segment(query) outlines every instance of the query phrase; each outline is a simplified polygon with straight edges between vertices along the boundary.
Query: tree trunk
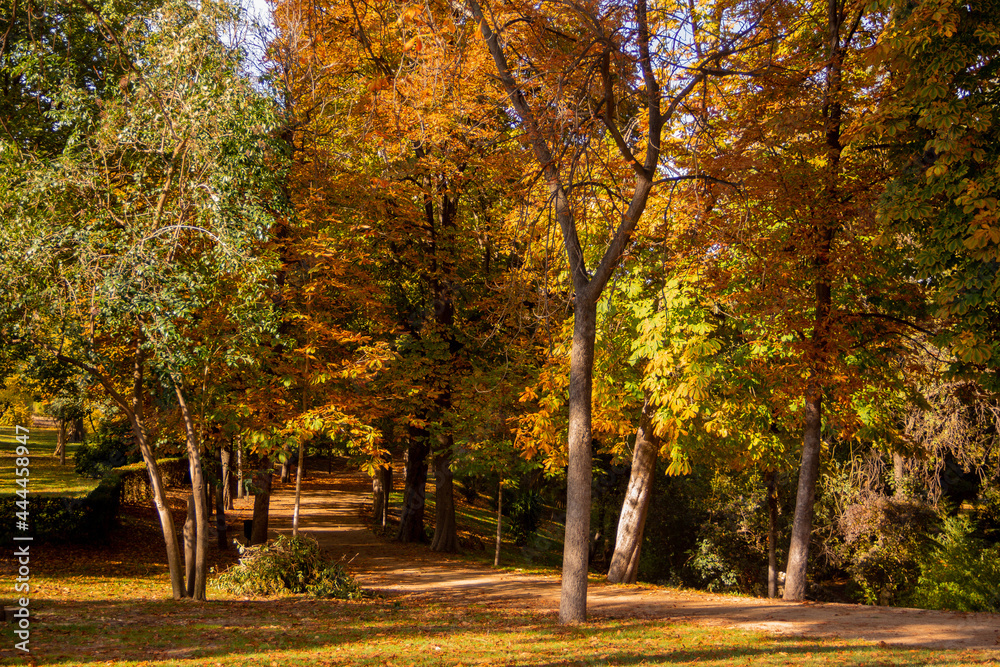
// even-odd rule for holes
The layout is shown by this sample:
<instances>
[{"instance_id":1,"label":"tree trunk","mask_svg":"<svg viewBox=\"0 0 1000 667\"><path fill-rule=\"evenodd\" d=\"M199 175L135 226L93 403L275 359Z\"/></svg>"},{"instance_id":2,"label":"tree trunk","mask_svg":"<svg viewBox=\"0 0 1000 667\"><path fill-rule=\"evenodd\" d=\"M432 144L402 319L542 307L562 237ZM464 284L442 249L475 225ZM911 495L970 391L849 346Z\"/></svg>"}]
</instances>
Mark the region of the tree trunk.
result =
<instances>
[{"instance_id":1,"label":"tree trunk","mask_svg":"<svg viewBox=\"0 0 1000 667\"><path fill-rule=\"evenodd\" d=\"M652 417L655 410L650 404L647 394L641 413L639 427L637 431L632 465L629 482L619 521L616 542L607 578L609 583L636 583L645 522L655 477L655 465L659 446L652 427Z\"/></svg>"},{"instance_id":2,"label":"tree trunk","mask_svg":"<svg viewBox=\"0 0 1000 667\"><path fill-rule=\"evenodd\" d=\"M298 536L301 500L301 485L304 471L305 451L305 440L300 438L298 453L297 470L293 519L293 537Z\"/></svg>"},{"instance_id":3,"label":"tree trunk","mask_svg":"<svg viewBox=\"0 0 1000 667\"><path fill-rule=\"evenodd\" d=\"M228 447L222 447L220 451L221 488L220 490L222 497L222 507L226 510L234 510L234 496L233 489L235 477L232 473L232 461L233 457L232 449Z\"/></svg>"},{"instance_id":4,"label":"tree trunk","mask_svg":"<svg viewBox=\"0 0 1000 667\"><path fill-rule=\"evenodd\" d=\"M573 623L586 621L587 582L590 532L592 468L592 381L596 327L596 301L577 292L576 299L573 336L570 360L567 490L567 504L559 617L562 623Z\"/></svg>"},{"instance_id":5,"label":"tree trunk","mask_svg":"<svg viewBox=\"0 0 1000 667\"><path fill-rule=\"evenodd\" d=\"M820 395L807 397L805 407L806 419L799 473L795 511L793 518L791 539L786 570L785 588L783 598L789 601L802 601L806 596L806 575L816 487L818 476L821 448L822 400Z\"/></svg>"},{"instance_id":6,"label":"tree trunk","mask_svg":"<svg viewBox=\"0 0 1000 667\"><path fill-rule=\"evenodd\" d=\"M195 426L180 383L174 379L175 390L185 427L195 513L196 529L196 566L193 598L200 600L206 600L207 566L207 540L208 536L207 519L207 498L206 487L200 455L200 445ZM189 582L188 591L192 590Z\"/></svg>"},{"instance_id":7,"label":"tree trunk","mask_svg":"<svg viewBox=\"0 0 1000 667\"><path fill-rule=\"evenodd\" d=\"M57 359L63 362L72 364L88 372L102 384L108 393L128 417L142 456L147 468L155 506L160 520L161 528L164 537L173 598L180 599L186 596L180 549L172 515L165 501L165 490L161 474L148 438L144 421L143 398L143 360L136 341L133 362L133 377L132 394L128 399L117 390L112 380L98 369L76 359L63 355L57 355Z\"/></svg>"},{"instance_id":8,"label":"tree trunk","mask_svg":"<svg viewBox=\"0 0 1000 667\"><path fill-rule=\"evenodd\" d=\"M287 449L283 449L284 459L281 464L280 477L280 482L284 484L288 483L290 479L291 465L291 451Z\"/></svg>"},{"instance_id":9,"label":"tree trunk","mask_svg":"<svg viewBox=\"0 0 1000 667\"><path fill-rule=\"evenodd\" d=\"M59 418L58 423L59 423L57 439L57 448L55 452L55 456L58 456L60 465L65 465L66 459L67 426L65 421Z\"/></svg>"},{"instance_id":10,"label":"tree trunk","mask_svg":"<svg viewBox=\"0 0 1000 667\"><path fill-rule=\"evenodd\" d=\"M229 547L225 512L224 487L221 481L216 490L216 502L215 504L216 510L217 547L221 550L225 550Z\"/></svg>"},{"instance_id":11,"label":"tree trunk","mask_svg":"<svg viewBox=\"0 0 1000 667\"><path fill-rule=\"evenodd\" d=\"M85 437L85 425L83 417L78 417L72 421L71 428L69 434L69 441L73 443L82 443Z\"/></svg>"},{"instance_id":12,"label":"tree trunk","mask_svg":"<svg viewBox=\"0 0 1000 667\"><path fill-rule=\"evenodd\" d=\"M497 509L497 521L495 549L494 567L499 567L502 541L502 513L503 501L502 497L503 483L502 474L498 484Z\"/></svg>"},{"instance_id":13,"label":"tree trunk","mask_svg":"<svg viewBox=\"0 0 1000 667\"><path fill-rule=\"evenodd\" d=\"M435 458L435 486L436 494L435 513L436 517L434 534L431 549L437 552L454 552L458 549L454 499L453 474L450 467L451 457L451 436L447 436L443 449Z\"/></svg>"},{"instance_id":14,"label":"tree trunk","mask_svg":"<svg viewBox=\"0 0 1000 667\"><path fill-rule=\"evenodd\" d=\"M197 523L194 496L190 495L187 501L187 516L183 528L184 553L186 577L186 591L187 597L195 597L195 588L197 576Z\"/></svg>"},{"instance_id":15,"label":"tree trunk","mask_svg":"<svg viewBox=\"0 0 1000 667\"><path fill-rule=\"evenodd\" d=\"M236 498L244 498L246 494L244 467L245 458L243 450L242 441L238 438L236 443L237 483L237 489Z\"/></svg>"},{"instance_id":16,"label":"tree trunk","mask_svg":"<svg viewBox=\"0 0 1000 667\"><path fill-rule=\"evenodd\" d=\"M778 598L778 575L776 546L777 548L777 523L778 509L777 486L777 474L774 470L767 474L768 491L767 495L768 509L768 598Z\"/></svg>"},{"instance_id":17,"label":"tree trunk","mask_svg":"<svg viewBox=\"0 0 1000 667\"><path fill-rule=\"evenodd\" d=\"M253 545L266 543L268 538L269 505L273 475L271 470L255 471L253 478L253 484L256 489L253 508L253 529L250 544Z\"/></svg>"},{"instance_id":18,"label":"tree trunk","mask_svg":"<svg viewBox=\"0 0 1000 667\"><path fill-rule=\"evenodd\" d=\"M425 432L413 432L411 436L410 444L407 450L405 459L406 477L404 493L404 499L397 539L401 542L426 542L424 527L425 490L428 468L426 457L429 450Z\"/></svg>"},{"instance_id":19,"label":"tree trunk","mask_svg":"<svg viewBox=\"0 0 1000 667\"><path fill-rule=\"evenodd\" d=\"M380 526L384 529L388 523L388 512L390 499L390 495L392 490L392 471L391 464L387 462L383 462L383 466L378 468L372 481L373 487L373 521L375 526Z\"/></svg>"}]
</instances>

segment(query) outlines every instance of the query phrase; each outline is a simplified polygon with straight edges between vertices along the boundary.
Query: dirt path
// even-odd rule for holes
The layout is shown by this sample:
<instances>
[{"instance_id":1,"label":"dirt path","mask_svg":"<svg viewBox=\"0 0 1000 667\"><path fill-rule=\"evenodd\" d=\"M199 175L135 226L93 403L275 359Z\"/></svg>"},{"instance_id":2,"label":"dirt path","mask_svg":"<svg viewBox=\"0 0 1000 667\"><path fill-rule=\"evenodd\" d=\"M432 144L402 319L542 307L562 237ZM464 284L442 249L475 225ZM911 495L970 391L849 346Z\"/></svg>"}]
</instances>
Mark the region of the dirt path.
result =
<instances>
[{"instance_id":1,"label":"dirt path","mask_svg":"<svg viewBox=\"0 0 1000 667\"><path fill-rule=\"evenodd\" d=\"M588 607L591 616L643 618L690 621L764 631L783 635L836 636L910 647L985 649L1000 651L1000 614L973 614L840 604L798 603L677 591L663 588L593 584L589 588ZM323 547L351 562L348 568L364 586L384 594L416 599L439 599L454 604L475 602L533 608L554 614L558 609L559 577L500 571L431 552L427 546L398 544L380 539L367 529L361 517L361 508L370 501L370 481L361 474L336 471L332 474L312 473L304 480L301 530L316 538ZM279 487L271 503L272 529L290 533L294 484Z\"/></svg>"}]
</instances>

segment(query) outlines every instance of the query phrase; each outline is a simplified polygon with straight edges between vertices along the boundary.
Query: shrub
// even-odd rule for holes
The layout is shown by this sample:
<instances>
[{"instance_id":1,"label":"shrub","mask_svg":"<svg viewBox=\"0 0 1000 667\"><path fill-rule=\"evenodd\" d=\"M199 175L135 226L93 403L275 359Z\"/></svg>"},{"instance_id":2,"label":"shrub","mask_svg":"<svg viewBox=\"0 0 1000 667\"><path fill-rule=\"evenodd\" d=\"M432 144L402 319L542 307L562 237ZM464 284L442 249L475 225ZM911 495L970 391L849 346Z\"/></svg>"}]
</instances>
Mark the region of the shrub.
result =
<instances>
[{"instance_id":1,"label":"shrub","mask_svg":"<svg viewBox=\"0 0 1000 667\"><path fill-rule=\"evenodd\" d=\"M107 421L101 423L97 430L88 440L79 447L74 455L76 473L81 475L99 479L113 469L140 461L141 457L134 443L131 425L126 421Z\"/></svg>"},{"instance_id":2,"label":"shrub","mask_svg":"<svg viewBox=\"0 0 1000 667\"><path fill-rule=\"evenodd\" d=\"M967 612L1000 612L1000 547L993 546L973 536L973 523L965 516L944 518L941 534L931 542L932 547L920 562L920 575L910 603L921 608L952 610Z\"/></svg>"},{"instance_id":3,"label":"shrub","mask_svg":"<svg viewBox=\"0 0 1000 667\"><path fill-rule=\"evenodd\" d=\"M362 596L361 588L345 571L341 565L322 553L317 542L309 537L290 537L282 535L272 542L258 546L240 548L241 558L239 563L218 576L214 585L233 594L264 596L283 593L306 593L315 597L330 598L356 599Z\"/></svg>"},{"instance_id":4,"label":"shrub","mask_svg":"<svg viewBox=\"0 0 1000 667\"><path fill-rule=\"evenodd\" d=\"M846 508L838 523L844 538L843 552L847 570L860 588L863 601L868 604L891 604L906 596L916 583L919 573L919 559L925 546L929 529L935 525L936 516L930 507L918 501L869 495Z\"/></svg>"},{"instance_id":5,"label":"shrub","mask_svg":"<svg viewBox=\"0 0 1000 667\"><path fill-rule=\"evenodd\" d=\"M524 545L528 540L538 529L541 522L543 507L541 495L534 489L518 490L510 502L505 502L503 510L509 519L507 527L508 533L518 545Z\"/></svg>"},{"instance_id":6,"label":"shrub","mask_svg":"<svg viewBox=\"0 0 1000 667\"><path fill-rule=\"evenodd\" d=\"M114 469L121 478L121 502L131 504L142 504L151 498L152 494L147 467L144 462L138 462ZM158 459L157 462L165 488L179 487L190 483L190 477L189 462L186 456L181 457Z\"/></svg>"},{"instance_id":7,"label":"shrub","mask_svg":"<svg viewBox=\"0 0 1000 667\"><path fill-rule=\"evenodd\" d=\"M53 542L85 542L103 539L116 524L119 512L121 480L118 474L109 474L85 498L46 497L32 497L28 521L30 534L38 541ZM17 497L0 497L0 543L6 545L13 544Z\"/></svg>"}]
</instances>

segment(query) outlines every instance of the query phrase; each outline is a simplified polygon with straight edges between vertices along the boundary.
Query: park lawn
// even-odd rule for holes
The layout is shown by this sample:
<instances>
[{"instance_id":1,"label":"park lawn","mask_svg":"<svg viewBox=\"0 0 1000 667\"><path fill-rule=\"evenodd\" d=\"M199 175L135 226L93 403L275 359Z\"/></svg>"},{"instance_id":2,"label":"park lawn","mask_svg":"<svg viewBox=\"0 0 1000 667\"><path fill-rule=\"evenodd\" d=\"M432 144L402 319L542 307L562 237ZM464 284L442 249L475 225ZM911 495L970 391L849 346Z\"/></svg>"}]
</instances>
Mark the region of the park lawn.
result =
<instances>
[{"instance_id":1,"label":"park lawn","mask_svg":"<svg viewBox=\"0 0 1000 667\"><path fill-rule=\"evenodd\" d=\"M67 464L60 467L58 458L51 455L56 450L58 431L51 428L31 428L28 437L28 442L30 465L29 490L31 494L77 497L84 496L97 486L100 481L77 475L74 469L73 454L80 445L71 443L67 444ZM0 432L0 495L9 495L15 493L15 463L17 442L13 427L1 427Z\"/></svg>"},{"instance_id":2,"label":"park lawn","mask_svg":"<svg viewBox=\"0 0 1000 667\"><path fill-rule=\"evenodd\" d=\"M700 665L999 665L995 651L931 651L876 646L858 641L785 637L663 620L624 620L602 619L577 626L560 626L552 613L412 600L372 599L354 601L316 600L299 595L270 599L239 599L215 593L207 604L162 599L169 587L166 575L79 578L65 571L61 577L39 577L40 587L32 601L31 654L35 665L72 666L108 665L139 667L222 665L226 667L348 665L668 665L696 663ZM30 664L23 656L14 655L12 629L3 630L0 665Z\"/></svg>"}]
</instances>

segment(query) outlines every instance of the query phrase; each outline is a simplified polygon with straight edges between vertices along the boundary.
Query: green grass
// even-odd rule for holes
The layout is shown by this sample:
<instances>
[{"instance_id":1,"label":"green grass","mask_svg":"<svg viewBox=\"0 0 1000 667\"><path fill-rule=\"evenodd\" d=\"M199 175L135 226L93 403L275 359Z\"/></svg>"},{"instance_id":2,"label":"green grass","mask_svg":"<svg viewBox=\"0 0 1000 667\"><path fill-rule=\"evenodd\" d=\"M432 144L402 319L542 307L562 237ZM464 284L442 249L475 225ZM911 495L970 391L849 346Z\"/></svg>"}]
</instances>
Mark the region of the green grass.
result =
<instances>
[{"instance_id":1,"label":"green grass","mask_svg":"<svg viewBox=\"0 0 1000 667\"><path fill-rule=\"evenodd\" d=\"M99 480L85 478L74 473L73 454L80 445L67 443L67 464L60 467L58 458L52 456L57 444L57 429L32 428L28 434L28 446L30 454L30 472L29 493L41 495L83 496L97 486ZM16 491L15 480L15 450L18 445L13 427L0 427L0 495L11 495Z\"/></svg>"}]
</instances>

